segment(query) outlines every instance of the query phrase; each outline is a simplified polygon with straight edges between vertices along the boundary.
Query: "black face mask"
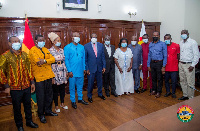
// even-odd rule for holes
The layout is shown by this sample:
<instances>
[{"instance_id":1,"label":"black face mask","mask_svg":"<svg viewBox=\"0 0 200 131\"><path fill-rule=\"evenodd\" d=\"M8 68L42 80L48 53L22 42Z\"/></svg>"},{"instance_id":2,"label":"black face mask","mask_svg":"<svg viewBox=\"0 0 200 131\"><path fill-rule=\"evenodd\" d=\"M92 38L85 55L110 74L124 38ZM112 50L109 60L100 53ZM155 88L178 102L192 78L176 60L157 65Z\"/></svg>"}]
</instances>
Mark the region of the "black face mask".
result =
<instances>
[{"instance_id":1,"label":"black face mask","mask_svg":"<svg viewBox=\"0 0 200 131\"><path fill-rule=\"evenodd\" d=\"M153 42L154 42L158 41L158 37L153 37Z\"/></svg>"}]
</instances>

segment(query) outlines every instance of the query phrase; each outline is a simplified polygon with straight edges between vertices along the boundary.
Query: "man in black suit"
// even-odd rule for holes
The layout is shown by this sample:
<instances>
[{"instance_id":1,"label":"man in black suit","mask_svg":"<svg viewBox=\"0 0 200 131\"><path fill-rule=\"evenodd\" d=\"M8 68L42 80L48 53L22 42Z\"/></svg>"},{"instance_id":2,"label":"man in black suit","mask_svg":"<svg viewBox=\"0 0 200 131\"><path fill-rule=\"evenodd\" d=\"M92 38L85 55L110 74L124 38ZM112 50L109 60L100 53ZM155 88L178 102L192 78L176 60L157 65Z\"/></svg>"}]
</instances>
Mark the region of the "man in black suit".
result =
<instances>
[{"instance_id":1,"label":"man in black suit","mask_svg":"<svg viewBox=\"0 0 200 131\"><path fill-rule=\"evenodd\" d=\"M115 92L116 88L115 83L115 64L113 55L114 55L115 50L115 46L110 44L110 37L107 35L106 34L104 41L104 51L106 63L106 70L104 74L103 75L103 83L105 91L107 97L110 97L110 93L109 86L110 84L111 90L111 94L115 96L116 97L118 97L117 93Z\"/></svg>"}]
</instances>

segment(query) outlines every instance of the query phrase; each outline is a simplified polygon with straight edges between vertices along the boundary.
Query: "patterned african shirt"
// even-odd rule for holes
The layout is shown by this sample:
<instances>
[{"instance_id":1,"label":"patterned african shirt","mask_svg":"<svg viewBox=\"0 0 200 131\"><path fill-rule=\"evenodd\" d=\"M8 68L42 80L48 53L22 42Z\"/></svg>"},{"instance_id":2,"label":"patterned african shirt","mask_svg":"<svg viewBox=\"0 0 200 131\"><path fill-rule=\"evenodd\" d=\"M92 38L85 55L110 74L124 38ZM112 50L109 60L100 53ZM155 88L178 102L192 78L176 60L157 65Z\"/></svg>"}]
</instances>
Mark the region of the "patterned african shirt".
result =
<instances>
[{"instance_id":1,"label":"patterned african shirt","mask_svg":"<svg viewBox=\"0 0 200 131\"><path fill-rule=\"evenodd\" d=\"M27 88L30 87L30 83L34 78L32 71L32 69L29 58L28 57L27 53L21 51L19 55L17 55L11 50L9 50L0 56L0 83L7 85L8 84L11 90L22 90Z\"/></svg>"}]
</instances>

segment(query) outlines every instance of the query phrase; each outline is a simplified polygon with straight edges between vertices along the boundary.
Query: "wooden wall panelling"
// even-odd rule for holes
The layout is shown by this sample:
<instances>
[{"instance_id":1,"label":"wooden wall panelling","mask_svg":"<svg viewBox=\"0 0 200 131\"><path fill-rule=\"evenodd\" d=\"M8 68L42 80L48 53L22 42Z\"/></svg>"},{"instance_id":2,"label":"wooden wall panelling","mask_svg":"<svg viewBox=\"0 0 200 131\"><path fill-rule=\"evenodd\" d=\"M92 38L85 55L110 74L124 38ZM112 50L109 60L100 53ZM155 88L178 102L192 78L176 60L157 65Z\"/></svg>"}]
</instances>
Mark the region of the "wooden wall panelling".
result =
<instances>
[{"instance_id":1,"label":"wooden wall panelling","mask_svg":"<svg viewBox=\"0 0 200 131\"><path fill-rule=\"evenodd\" d=\"M13 31L13 27L0 27L0 54L2 54L9 49L8 42L9 37L12 35Z\"/></svg>"}]
</instances>

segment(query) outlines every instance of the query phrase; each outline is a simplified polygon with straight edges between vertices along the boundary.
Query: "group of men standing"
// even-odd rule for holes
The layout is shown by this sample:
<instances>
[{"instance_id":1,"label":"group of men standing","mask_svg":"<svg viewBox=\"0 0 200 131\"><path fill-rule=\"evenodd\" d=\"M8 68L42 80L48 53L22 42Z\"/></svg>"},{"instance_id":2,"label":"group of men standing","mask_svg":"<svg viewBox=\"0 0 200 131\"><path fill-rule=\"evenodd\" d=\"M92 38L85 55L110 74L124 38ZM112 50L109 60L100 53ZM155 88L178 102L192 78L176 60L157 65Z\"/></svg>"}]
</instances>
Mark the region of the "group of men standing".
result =
<instances>
[{"instance_id":1,"label":"group of men standing","mask_svg":"<svg viewBox=\"0 0 200 131\"><path fill-rule=\"evenodd\" d=\"M35 39L35 46L30 50L29 57L26 53L21 51L21 44L19 39L15 36L10 37L8 43L11 49L0 56L0 82L5 85L6 92L11 94L14 112L14 117L18 130L23 130L23 127L21 111L21 101L24 105L26 118L26 125L36 129L38 125L32 122L31 103L31 92L36 91L38 106L38 115L42 123L46 123L45 115L48 116L58 116L52 110L53 92L52 85L55 74L52 70L51 64L60 64L65 63L66 69L66 77L69 77L69 82L70 98L73 109L77 108L75 96L75 91L77 87L78 102L88 106L88 103L82 99L83 96L82 91L84 80L84 75L87 74L88 80L87 96L90 103L93 103L92 94L95 77L97 81L98 93L98 97L104 100L107 99L103 96L102 89L102 84L104 87L106 96L110 98L110 94L117 97L115 81L115 64L114 60L115 46L110 43L110 36L105 36L104 44L97 42L97 35L94 33L91 34L91 42L84 45L79 44L80 40L80 33L74 32L72 38L72 42L64 47L64 61L56 61L54 56L50 53L48 49L44 47L45 43L45 38L41 35L37 35ZM147 81L148 75L150 82L150 95L155 95L156 99L160 97L162 92L163 78L163 74L165 79L166 94L163 96L167 97L172 94L173 98L176 98L175 92L176 88L178 69L179 71L180 82L183 92L183 97L179 98L179 100L185 100L194 97L195 79L195 72L194 68L199 60L199 55L198 44L194 40L190 38L187 30L180 31L182 40L179 45L173 42L170 34L166 34L164 37L164 42L160 41L160 36L159 32L153 32L153 41L149 43L149 38L147 34L143 34L143 44L139 45L136 36L132 36L130 45L127 46L132 50L133 60L132 68L133 78L135 82L134 87L133 87L136 93L145 92L147 89ZM58 47L61 45L59 37L55 34L53 34L49 37L53 43ZM140 83L140 69L143 73L143 89L139 91ZM170 91L169 79L171 76L172 88L172 93ZM66 110L67 106L62 105ZM62 104L65 102L61 100ZM109 88L109 87L111 87L111 92Z\"/></svg>"}]
</instances>

